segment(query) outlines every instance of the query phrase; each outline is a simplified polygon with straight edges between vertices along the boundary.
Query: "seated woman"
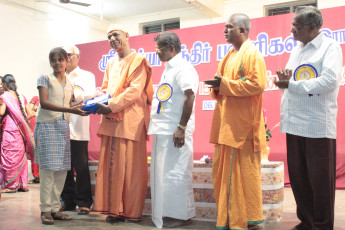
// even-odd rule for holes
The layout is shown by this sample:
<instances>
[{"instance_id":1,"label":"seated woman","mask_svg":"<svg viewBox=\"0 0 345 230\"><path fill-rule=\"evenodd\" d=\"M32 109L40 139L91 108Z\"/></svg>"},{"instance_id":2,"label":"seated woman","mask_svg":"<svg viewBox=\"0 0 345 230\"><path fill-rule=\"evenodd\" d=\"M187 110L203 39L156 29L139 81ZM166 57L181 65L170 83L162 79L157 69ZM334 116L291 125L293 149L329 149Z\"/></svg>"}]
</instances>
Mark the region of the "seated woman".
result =
<instances>
[{"instance_id":1,"label":"seated woman","mask_svg":"<svg viewBox=\"0 0 345 230\"><path fill-rule=\"evenodd\" d=\"M12 75L8 74L2 78L2 85L5 91L1 98L3 99L3 103L0 107L0 115L3 116L3 123L0 161L1 167L0 178L2 178L2 192L9 193L14 193L18 191L28 192L28 169L27 156L31 159L33 158L34 144L32 134L28 124L24 110L23 104L18 93L15 79Z\"/></svg>"}]
</instances>

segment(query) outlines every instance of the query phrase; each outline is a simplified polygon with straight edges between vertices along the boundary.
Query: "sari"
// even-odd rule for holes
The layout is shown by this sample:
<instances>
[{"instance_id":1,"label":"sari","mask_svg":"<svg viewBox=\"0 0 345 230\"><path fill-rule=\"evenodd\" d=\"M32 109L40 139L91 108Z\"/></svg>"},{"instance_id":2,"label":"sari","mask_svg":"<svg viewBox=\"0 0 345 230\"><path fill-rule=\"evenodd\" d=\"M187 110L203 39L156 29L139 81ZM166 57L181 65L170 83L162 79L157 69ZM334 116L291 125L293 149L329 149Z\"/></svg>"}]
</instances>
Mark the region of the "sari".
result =
<instances>
[{"instance_id":1,"label":"sari","mask_svg":"<svg viewBox=\"0 0 345 230\"><path fill-rule=\"evenodd\" d=\"M2 189L9 188L9 189L28 188L28 166L27 159L33 159L34 145L33 137L30 128L21 112L19 102L14 98L10 92L6 92L1 96L6 106L6 112L3 121L3 128L0 157L0 163L2 167L0 172L2 180L0 182Z\"/></svg>"},{"instance_id":2,"label":"sari","mask_svg":"<svg viewBox=\"0 0 345 230\"><path fill-rule=\"evenodd\" d=\"M36 164L32 158L31 163L32 175L33 175L35 179L34 182L39 182L39 165L37 163ZM32 104L38 108L39 104L40 104L38 96L34 96L30 101L30 104ZM36 115L32 117L31 118L29 121L31 125L32 130L33 132L36 124Z\"/></svg>"}]
</instances>

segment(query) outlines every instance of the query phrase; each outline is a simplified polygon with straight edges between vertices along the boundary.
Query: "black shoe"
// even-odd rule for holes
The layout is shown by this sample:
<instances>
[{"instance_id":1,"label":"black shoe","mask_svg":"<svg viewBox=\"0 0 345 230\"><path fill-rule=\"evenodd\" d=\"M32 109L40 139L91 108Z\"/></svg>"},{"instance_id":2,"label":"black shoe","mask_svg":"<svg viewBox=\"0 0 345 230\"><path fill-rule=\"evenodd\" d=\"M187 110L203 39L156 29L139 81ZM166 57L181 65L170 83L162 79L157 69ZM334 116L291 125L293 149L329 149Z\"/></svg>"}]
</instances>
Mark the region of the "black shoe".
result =
<instances>
[{"instance_id":1,"label":"black shoe","mask_svg":"<svg viewBox=\"0 0 345 230\"><path fill-rule=\"evenodd\" d=\"M20 187L18 190L18 192L29 192L29 189L28 188L24 188Z\"/></svg>"},{"instance_id":2,"label":"black shoe","mask_svg":"<svg viewBox=\"0 0 345 230\"><path fill-rule=\"evenodd\" d=\"M111 216L107 216L106 218L106 222L113 224L115 223L124 222L125 220L125 219L117 217Z\"/></svg>"}]
</instances>

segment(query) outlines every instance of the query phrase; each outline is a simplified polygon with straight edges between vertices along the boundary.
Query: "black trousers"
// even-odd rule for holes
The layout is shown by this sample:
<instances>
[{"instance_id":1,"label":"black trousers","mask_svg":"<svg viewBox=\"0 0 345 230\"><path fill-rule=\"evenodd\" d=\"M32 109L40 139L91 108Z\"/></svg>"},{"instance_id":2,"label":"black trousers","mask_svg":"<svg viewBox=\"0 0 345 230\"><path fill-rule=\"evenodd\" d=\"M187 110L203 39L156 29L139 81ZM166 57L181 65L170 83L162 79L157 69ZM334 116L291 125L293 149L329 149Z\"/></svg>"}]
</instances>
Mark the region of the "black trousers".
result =
<instances>
[{"instance_id":1,"label":"black trousers","mask_svg":"<svg viewBox=\"0 0 345 230\"><path fill-rule=\"evenodd\" d=\"M61 194L61 199L64 205L69 207L73 207L77 205L80 207L86 207L90 208L93 202L92 198L90 178L89 170L88 165L88 141L81 141L71 140L71 170L67 172L67 175L65 183L64 188ZM76 180L74 180L74 170L76 173Z\"/></svg>"},{"instance_id":2,"label":"black trousers","mask_svg":"<svg viewBox=\"0 0 345 230\"><path fill-rule=\"evenodd\" d=\"M336 140L327 138L309 138L288 134L286 135L288 168L291 185L297 206L297 216L302 222L299 229L324 230L332 230L334 226L334 213L335 191L336 165Z\"/></svg>"}]
</instances>

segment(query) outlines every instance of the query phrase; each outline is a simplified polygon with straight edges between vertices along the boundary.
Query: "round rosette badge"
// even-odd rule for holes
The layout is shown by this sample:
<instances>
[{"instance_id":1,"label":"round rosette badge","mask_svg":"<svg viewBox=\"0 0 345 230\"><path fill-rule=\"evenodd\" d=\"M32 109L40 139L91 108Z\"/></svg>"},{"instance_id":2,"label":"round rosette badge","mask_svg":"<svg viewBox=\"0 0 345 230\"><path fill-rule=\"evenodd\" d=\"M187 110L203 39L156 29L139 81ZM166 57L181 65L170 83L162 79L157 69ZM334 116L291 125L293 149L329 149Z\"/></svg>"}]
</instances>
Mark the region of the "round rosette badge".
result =
<instances>
[{"instance_id":1,"label":"round rosette badge","mask_svg":"<svg viewBox=\"0 0 345 230\"><path fill-rule=\"evenodd\" d=\"M162 83L158 88L156 92L156 98L158 99L159 103L157 110L157 114L161 113L163 109L163 105L162 103L169 100L171 97L173 93L173 89L171 85L167 83Z\"/></svg>"},{"instance_id":2,"label":"round rosette badge","mask_svg":"<svg viewBox=\"0 0 345 230\"><path fill-rule=\"evenodd\" d=\"M298 66L294 72L294 79L295 81L304 80L309 80L315 78L319 77L318 76L317 70L312 65L308 64L304 64L299 66Z\"/></svg>"}]
</instances>

